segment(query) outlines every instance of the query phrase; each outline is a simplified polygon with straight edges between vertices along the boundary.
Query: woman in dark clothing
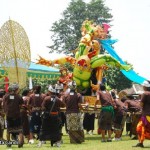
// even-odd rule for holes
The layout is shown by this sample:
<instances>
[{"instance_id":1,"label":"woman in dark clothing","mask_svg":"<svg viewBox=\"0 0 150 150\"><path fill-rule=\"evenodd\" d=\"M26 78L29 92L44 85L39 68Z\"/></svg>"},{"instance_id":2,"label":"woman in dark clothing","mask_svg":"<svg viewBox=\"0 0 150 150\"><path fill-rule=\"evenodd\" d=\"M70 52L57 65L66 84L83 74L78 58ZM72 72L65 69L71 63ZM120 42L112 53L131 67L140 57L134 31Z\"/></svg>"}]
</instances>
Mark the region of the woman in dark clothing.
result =
<instances>
[{"instance_id":1,"label":"woman in dark clothing","mask_svg":"<svg viewBox=\"0 0 150 150\"><path fill-rule=\"evenodd\" d=\"M61 141L61 135L62 137L61 130L61 121L59 113L60 113L60 107L65 107L65 105L56 95L55 96L56 92L55 88L50 85L48 89L49 93L49 96L46 96L42 104L42 111L43 109L42 118L42 123L40 133L39 139L40 141L38 145L38 147L42 146L42 141L50 140L51 141L51 145L52 147L54 143L56 145L54 146L60 147Z\"/></svg>"}]
</instances>

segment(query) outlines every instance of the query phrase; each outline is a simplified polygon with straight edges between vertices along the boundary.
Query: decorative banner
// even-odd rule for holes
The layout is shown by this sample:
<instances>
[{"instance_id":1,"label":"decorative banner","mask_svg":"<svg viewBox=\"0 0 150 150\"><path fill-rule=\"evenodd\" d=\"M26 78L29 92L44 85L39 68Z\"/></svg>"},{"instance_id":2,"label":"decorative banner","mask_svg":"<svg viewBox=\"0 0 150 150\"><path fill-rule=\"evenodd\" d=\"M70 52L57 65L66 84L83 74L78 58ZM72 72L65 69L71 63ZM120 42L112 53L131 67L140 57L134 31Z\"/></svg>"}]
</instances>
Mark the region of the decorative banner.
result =
<instances>
[{"instance_id":1,"label":"decorative banner","mask_svg":"<svg viewBox=\"0 0 150 150\"><path fill-rule=\"evenodd\" d=\"M13 83L15 82L19 84L20 88L24 88L26 85L26 73L29 67L31 60L30 47L29 40L25 31L21 25L15 21L9 20L1 27L0 34L0 63L3 69L8 73L9 83Z\"/></svg>"}]
</instances>

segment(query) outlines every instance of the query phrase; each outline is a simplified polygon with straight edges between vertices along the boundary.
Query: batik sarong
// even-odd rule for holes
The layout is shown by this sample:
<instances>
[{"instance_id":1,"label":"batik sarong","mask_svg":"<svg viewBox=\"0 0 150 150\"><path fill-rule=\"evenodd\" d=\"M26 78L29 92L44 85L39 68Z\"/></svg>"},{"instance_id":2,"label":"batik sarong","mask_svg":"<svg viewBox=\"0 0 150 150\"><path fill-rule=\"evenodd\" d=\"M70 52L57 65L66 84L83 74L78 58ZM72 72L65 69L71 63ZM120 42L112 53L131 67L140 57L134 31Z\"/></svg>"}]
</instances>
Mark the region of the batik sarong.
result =
<instances>
[{"instance_id":1,"label":"batik sarong","mask_svg":"<svg viewBox=\"0 0 150 150\"><path fill-rule=\"evenodd\" d=\"M115 130L122 131L124 128L126 118L126 114L121 114L123 115L119 115L115 116L113 124Z\"/></svg>"},{"instance_id":2,"label":"batik sarong","mask_svg":"<svg viewBox=\"0 0 150 150\"><path fill-rule=\"evenodd\" d=\"M83 122L81 118L81 113L71 113L66 115L67 124L67 128L69 132L70 142L71 143L80 143L84 142L84 135L83 126Z\"/></svg>"},{"instance_id":3,"label":"batik sarong","mask_svg":"<svg viewBox=\"0 0 150 150\"><path fill-rule=\"evenodd\" d=\"M7 131L10 133L21 133L23 130L21 122L21 118L11 118L7 117L6 121L7 119Z\"/></svg>"},{"instance_id":4,"label":"batik sarong","mask_svg":"<svg viewBox=\"0 0 150 150\"><path fill-rule=\"evenodd\" d=\"M0 138L2 138L4 128L4 124L5 122L4 117L0 116Z\"/></svg>"}]
</instances>

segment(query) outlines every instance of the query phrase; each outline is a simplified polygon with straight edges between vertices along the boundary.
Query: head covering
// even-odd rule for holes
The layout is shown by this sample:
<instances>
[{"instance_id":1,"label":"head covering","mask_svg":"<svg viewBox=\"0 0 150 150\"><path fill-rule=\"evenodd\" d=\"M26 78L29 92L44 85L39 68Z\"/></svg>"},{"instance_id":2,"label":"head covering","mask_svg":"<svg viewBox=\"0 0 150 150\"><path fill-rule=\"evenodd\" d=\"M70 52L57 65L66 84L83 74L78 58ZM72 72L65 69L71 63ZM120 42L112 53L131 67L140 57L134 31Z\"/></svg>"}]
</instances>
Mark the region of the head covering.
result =
<instances>
[{"instance_id":1,"label":"head covering","mask_svg":"<svg viewBox=\"0 0 150 150\"><path fill-rule=\"evenodd\" d=\"M51 93L56 93L56 90L54 86L50 85L48 88L48 91L53 92Z\"/></svg>"},{"instance_id":2,"label":"head covering","mask_svg":"<svg viewBox=\"0 0 150 150\"><path fill-rule=\"evenodd\" d=\"M146 80L145 80L141 85L145 87L150 87L150 82Z\"/></svg>"},{"instance_id":3,"label":"head covering","mask_svg":"<svg viewBox=\"0 0 150 150\"><path fill-rule=\"evenodd\" d=\"M61 90L62 92L63 88L63 84L59 83L57 83L56 85L55 83L55 87L56 93L60 93Z\"/></svg>"},{"instance_id":4,"label":"head covering","mask_svg":"<svg viewBox=\"0 0 150 150\"><path fill-rule=\"evenodd\" d=\"M144 91L140 91L142 90L136 92L138 93L135 93L140 95L144 93Z\"/></svg>"},{"instance_id":5,"label":"head covering","mask_svg":"<svg viewBox=\"0 0 150 150\"><path fill-rule=\"evenodd\" d=\"M68 83L68 87L72 90L75 90L77 86L75 81L72 81Z\"/></svg>"},{"instance_id":6,"label":"head covering","mask_svg":"<svg viewBox=\"0 0 150 150\"><path fill-rule=\"evenodd\" d=\"M9 91L17 91L15 90L19 89L19 85L16 83L12 83L14 84L10 84L9 87Z\"/></svg>"},{"instance_id":7,"label":"head covering","mask_svg":"<svg viewBox=\"0 0 150 150\"><path fill-rule=\"evenodd\" d=\"M5 94L5 90L4 89L0 89L0 98L2 98Z\"/></svg>"},{"instance_id":8,"label":"head covering","mask_svg":"<svg viewBox=\"0 0 150 150\"><path fill-rule=\"evenodd\" d=\"M59 83L60 84L55 84L55 89L58 90L62 90L63 88L63 84Z\"/></svg>"}]
</instances>

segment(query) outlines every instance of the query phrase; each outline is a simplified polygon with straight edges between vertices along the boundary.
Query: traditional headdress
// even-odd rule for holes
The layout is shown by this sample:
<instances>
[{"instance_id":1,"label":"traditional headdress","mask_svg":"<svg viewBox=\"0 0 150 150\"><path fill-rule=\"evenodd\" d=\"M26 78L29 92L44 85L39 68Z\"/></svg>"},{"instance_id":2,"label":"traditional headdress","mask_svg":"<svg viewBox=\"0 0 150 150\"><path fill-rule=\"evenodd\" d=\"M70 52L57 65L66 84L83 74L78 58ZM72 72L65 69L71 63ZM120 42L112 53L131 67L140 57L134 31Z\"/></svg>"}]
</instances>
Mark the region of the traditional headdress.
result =
<instances>
[{"instance_id":1,"label":"traditional headdress","mask_svg":"<svg viewBox=\"0 0 150 150\"><path fill-rule=\"evenodd\" d=\"M48 87L48 91L53 92L51 93L56 93L56 91L55 86L51 85Z\"/></svg>"},{"instance_id":2,"label":"traditional headdress","mask_svg":"<svg viewBox=\"0 0 150 150\"><path fill-rule=\"evenodd\" d=\"M72 81L68 83L68 86L71 90L75 90L77 86L76 82L74 81Z\"/></svg>"},{"instance_id":3,"label":"traditional headdress","mask_svg":"<svg viewBox=\"0 0 150 150\"><path fill-rule=\"evenodd\" d=\"M146 80L145 80L141 85L145 87L150 87L150 82Z\"/></svg>"},{"instance_id":4,"label":"traditional headdress","mask_svg":"<svg viewBox=\"0 0 150 150\"><path fill-rule=\"evenodd\" d=\"M15 90L19 89L19 85L16 83L12 83L14 84L10 84L8 89L10 90L8 91L17 91Z\"/></svg>"}]
</instances>

